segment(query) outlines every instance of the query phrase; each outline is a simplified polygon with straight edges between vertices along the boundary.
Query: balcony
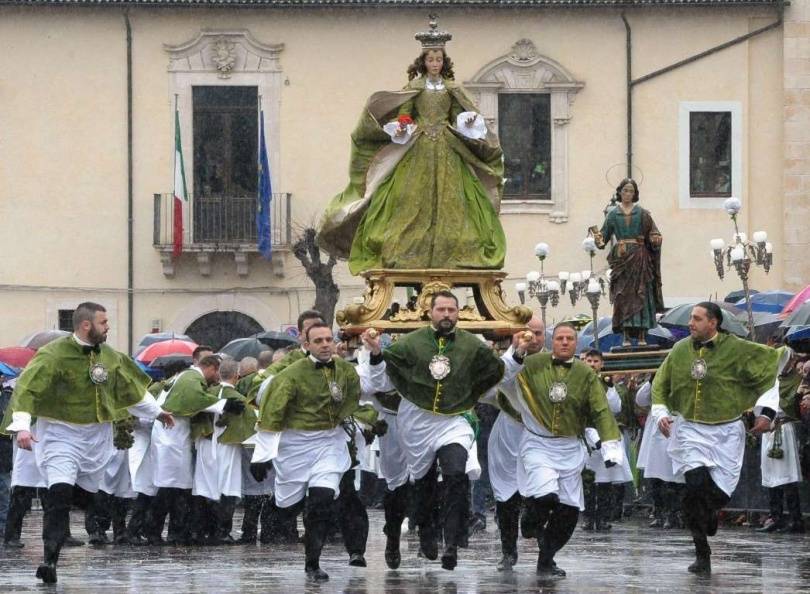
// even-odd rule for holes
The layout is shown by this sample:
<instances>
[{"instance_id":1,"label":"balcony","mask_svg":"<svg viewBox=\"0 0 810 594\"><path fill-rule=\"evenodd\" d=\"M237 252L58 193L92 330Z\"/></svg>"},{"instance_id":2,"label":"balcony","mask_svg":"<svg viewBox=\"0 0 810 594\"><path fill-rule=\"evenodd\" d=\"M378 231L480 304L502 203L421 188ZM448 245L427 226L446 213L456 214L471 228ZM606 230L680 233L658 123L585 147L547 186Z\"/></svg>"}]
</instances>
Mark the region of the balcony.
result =
<instances>
[{"instance_id":1,"label":"balcony","mask_svg":"<svg viewBox=\"0 0 810 594\"><path fill-rule=\"evenodd\" d=\"M250 254L258 254L256 217L258 209L256 196L192 196L184 210L183 233L183 253L195 254L201 276L211 276L211 259L214 254L233 254L239 276L249 276ZM272 249L272 266L275 276L284 276L284 256L290 249L292 238L291 193L273 193L270 211L270 222ZM160 253L164 276L173 277L177 259L172 256L174 241L174 213L172 193L154 194L153 247Z\"/></svg>"}]
</instances>

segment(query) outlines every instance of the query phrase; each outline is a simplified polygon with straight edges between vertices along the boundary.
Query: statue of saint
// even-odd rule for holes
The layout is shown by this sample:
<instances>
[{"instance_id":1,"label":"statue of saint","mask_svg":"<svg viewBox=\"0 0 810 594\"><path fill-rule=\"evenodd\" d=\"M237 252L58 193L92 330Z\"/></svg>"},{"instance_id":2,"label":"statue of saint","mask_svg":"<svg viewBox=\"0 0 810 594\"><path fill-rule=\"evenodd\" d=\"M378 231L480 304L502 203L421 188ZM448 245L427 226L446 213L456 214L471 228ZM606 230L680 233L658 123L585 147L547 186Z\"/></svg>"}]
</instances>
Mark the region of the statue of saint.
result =
<instances>
[{"instance_id":1,"label":"statue of saint","mask_svg":"<svg viewBox=\"0 0 810 594\"><path fill-rule=\"evenodd\" d=\"M646 345L646 331L657 325L656 313L664 311L661 283L660 254L662 238L649 211L638 205L639 197L638 185L633 179L627 178L620 183L616 190L617 205L607 212L602 229L591 228L597 247L603 250L610 242L612 246L607 259L611 269L610 282L611 299L614 305L612 325L614 332L624 333L624 346L630 345L630 338L637 338L640 345Z\"/></svg>"},{"instance_id":2,"label":"statue of saint","mask_svg":"<svg viewBox=\"0 0 810 594\"><path fill-rule=\"evenodd\" d=\"M488 126L463 88L454 80L453 63L443 48L452 35L437 29L435 17L431 17L430 30L416 35L422 46L421 53L407 70L409 82L401 92L377 92L369 99L353 134L349 185L331 200L321 220L318 237L319 245L335 256L347 259L352 275L374 268L399 269L447 268L454 269L501 269L505 255L505 236L498 217L503 184L503 159L498 139Z\"/></svg>"}]
</instances>

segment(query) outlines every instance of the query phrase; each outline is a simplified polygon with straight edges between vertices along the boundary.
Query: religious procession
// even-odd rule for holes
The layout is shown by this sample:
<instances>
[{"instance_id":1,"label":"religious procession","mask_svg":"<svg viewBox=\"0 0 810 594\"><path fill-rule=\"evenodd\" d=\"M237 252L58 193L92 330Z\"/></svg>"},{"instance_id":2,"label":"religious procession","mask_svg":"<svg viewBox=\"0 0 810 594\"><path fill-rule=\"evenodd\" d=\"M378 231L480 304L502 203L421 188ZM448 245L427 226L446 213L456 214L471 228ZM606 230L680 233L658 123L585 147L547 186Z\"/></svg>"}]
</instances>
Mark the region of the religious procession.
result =
<instances>
[{"instance_id":1,"label":"religious procession","mask_svg":"<svg viewBox=\"0 0 810 594\"><path fill-rule=\"evenodd\" d=\"M133 129L140 115L131 58L151 14L126 8L129 216L126 289L66 283L2 285L10 308L42 298L45 318L22 314L0 337L10 343L19 327L28 335L15 346L0 348L0 572L9 578L9 591L37 591L41 584L85 591L203 591L468 592L642 590L663 587L673 591L802 590L810 576L803 559L810 470L810 291L805 242L793 218L807 211L807 197L786 173L780 210L752 196L769 177L741 169L740 104L681 101L684 180L678 180L645 151L650 105L632 115L632 87L754 39L795 34L784 5L776 6L778 21L754 29L773 7L763 0L735 40L632 79L632 28L624 10L619 15L627 51L626 151L617 159L593 145L588 158L607 199L585 203L568 189L580 167L574 95L591 102L584 84L525 37L473 76L449 56L453 44L479 56L446 22L470 34L473 9L449 3L448 18L393 12L380 20L407 27L406 67L396 70L388 90L362 86L365 103L353 128L321 119L318 151L348 158L349 178L326 165L314 175L346 186L309 210L318 216L293 234L291 195L273 192L280 166L296 168L281 157L282 92L304 81L281 70L282 43L263 44L246 29L200 29L193 41L161 46L169 56L172 151L173 192L154 194L150 233L161 263L144 263L133 191ZM65 28L103 26L91 12L52 13L32 2L29 12L7 12L27 25L62 15ZM799 146L791 146L790 171L803 167ZM632 148L633 116L642 129L637 155ZM498 16L494 27L517 28L514 18ZM143 267L164 278L143 286ZM367 59L393 73L388 55ZM763 226L784 225L769 237Z\"/></svg>"}]
</instances>

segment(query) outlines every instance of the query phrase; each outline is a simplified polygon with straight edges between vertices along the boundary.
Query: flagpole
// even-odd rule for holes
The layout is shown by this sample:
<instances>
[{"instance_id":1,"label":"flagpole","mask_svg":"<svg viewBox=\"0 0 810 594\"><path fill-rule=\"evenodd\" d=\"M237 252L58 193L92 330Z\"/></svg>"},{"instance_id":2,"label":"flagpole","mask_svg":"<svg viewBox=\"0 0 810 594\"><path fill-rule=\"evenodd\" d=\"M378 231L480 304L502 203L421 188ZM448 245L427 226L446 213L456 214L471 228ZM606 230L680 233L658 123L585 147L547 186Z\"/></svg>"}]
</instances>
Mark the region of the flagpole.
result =
<instances>
[{"instance_id":1,"label":"flagpole","mask_svg":"<svg viewBox=\"0 0 810 594\"><path fill-rule=\"evenodd\" d=\"M175 137L173 144L173 158L172 181L172 198L171 202L172 222L172 241L174 245L176 243L176 239L174 236L174 232L176 224L174 218L176 215L174 204L176 198L175 193L175 184L177 164L177 141ZM178 114L178 94L175 92L174 113L175 124L174 129L176 135ZM182 243L182 236L181 238L180 237Z\"/></svg>"}]
</instances>

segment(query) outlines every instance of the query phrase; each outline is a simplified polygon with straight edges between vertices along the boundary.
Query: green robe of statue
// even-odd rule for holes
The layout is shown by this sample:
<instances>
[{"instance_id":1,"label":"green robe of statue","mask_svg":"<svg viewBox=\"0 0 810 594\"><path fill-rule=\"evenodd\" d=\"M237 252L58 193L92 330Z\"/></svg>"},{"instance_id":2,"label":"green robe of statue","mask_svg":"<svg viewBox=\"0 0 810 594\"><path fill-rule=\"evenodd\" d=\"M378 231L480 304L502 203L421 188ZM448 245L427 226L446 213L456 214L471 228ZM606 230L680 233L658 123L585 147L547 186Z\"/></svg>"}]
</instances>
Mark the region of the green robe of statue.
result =
<instances>
[{"instance_id":1,"label":"green robe of statue","mask_svg":"<svg viewBox=\"0 0 810 594\"><path fill-rule=\"evenodd\" d=\"M323 368L317 369L314 361L307 357L288 366L274 378L267 393L262 400L257 429L277 432L287 429L312 431L333 429L350 416L370 425L377 421L377 412L369 405L360 406L360 380L353 365L339 358L334 358L335 369ZM334 396L330 386L333 382L340 390L339 398Z\"/></svg>"},{"instance_id":2,"label":"green robe of statue","mask_svg":"<svg viewBox=\"0 0 810 594\"><path fill-rule=\"evenodd\" d=\"M426 78L420 77L410 82L401 93L379 92L370 98L353 134L349 186L330 202L321 221L318 238L320 246L335 256L348 259L352 275L374 268L414 269L419 268L452 268L501 269L505 256L505 237L498 216L503 183L502 153L496 137L491 131L481 140L469 140L455 129L457 114L467 111L479 111L458 83L445 79L442 90L426 89ZM381 127L401 115L409 115L417 125L414 136L404 145L394 143Z\"/></svg>"},{"instance_id":3,"label":"green robe of statue","mask_svg":"<svg viewBox=\"0 0 810 594\"><path fill-rule=\"evenodd\" d=\"M78 424L88 424L120 420L128 417L127 407L137 404L144 398L151 379L135 363L132 359L104 344L100 345L100 353L86 353L71 335L51 342L40 349L18 378L9 407L14 412L26 412L35 417L43 417ZM102 383L94 383L90 376L90 368L97 364L103 366L107 373L107 379Z\"/></svg>"},{"instance_id":4,"label":"green robe of statue","mask_svg":"<svg viewBox=\"0 0 810 594\"><path fill-rule=\"evenodd\" d=\"M602 441L611 441L620 439L620 432L614 416L610 411L604 389L598 377L589 366L578 360L573 361L570 369L560 365L553 365L551 353L539 353L526 357L523 370L517 375L517 385L529 411L539 424L554 435L561 437L578 437L583 435L586 427L592 427L597 430ZM566 385L565 398L557 402L552 401L550 394L552 387L556 382Z\"/></svg>"},{"instance_id":5,"label":"green robe of statue","mask_svg":"<svg viewBox=\"0 0 810 594\"><path fill-rule=\"evenodd\" d=\"M481 341L472 333L457 328L449 338L437 338L434 330L430 327L425 327L401 337L383 352L387 374L402 397L423 409L436 414L451 415L463 413L471 409L486 392L501 381L504 373L504 363ZM434 379L429 368L432 359L440 353L450 360L450 373L441 380Z\"/></svg>"},{"instance_id":6,"label":"green robe of statue","mask_svg":"<svg viewBox=\"0 0 810 594\"><path fill-rule=\"evenodd\" d=\"M727 423L736 420L744 411L753 408L758 398L773 386L776 380L781 349L774 349L724 333L718 333L712 341L714 347L696 348L690 337L677 342L658 370L652 385L652 405L666 405L671 414L680 414L685 420L709 424ZM704 377L700 378L702 368L706 370Z\"/></svg>"}]
</instances>

